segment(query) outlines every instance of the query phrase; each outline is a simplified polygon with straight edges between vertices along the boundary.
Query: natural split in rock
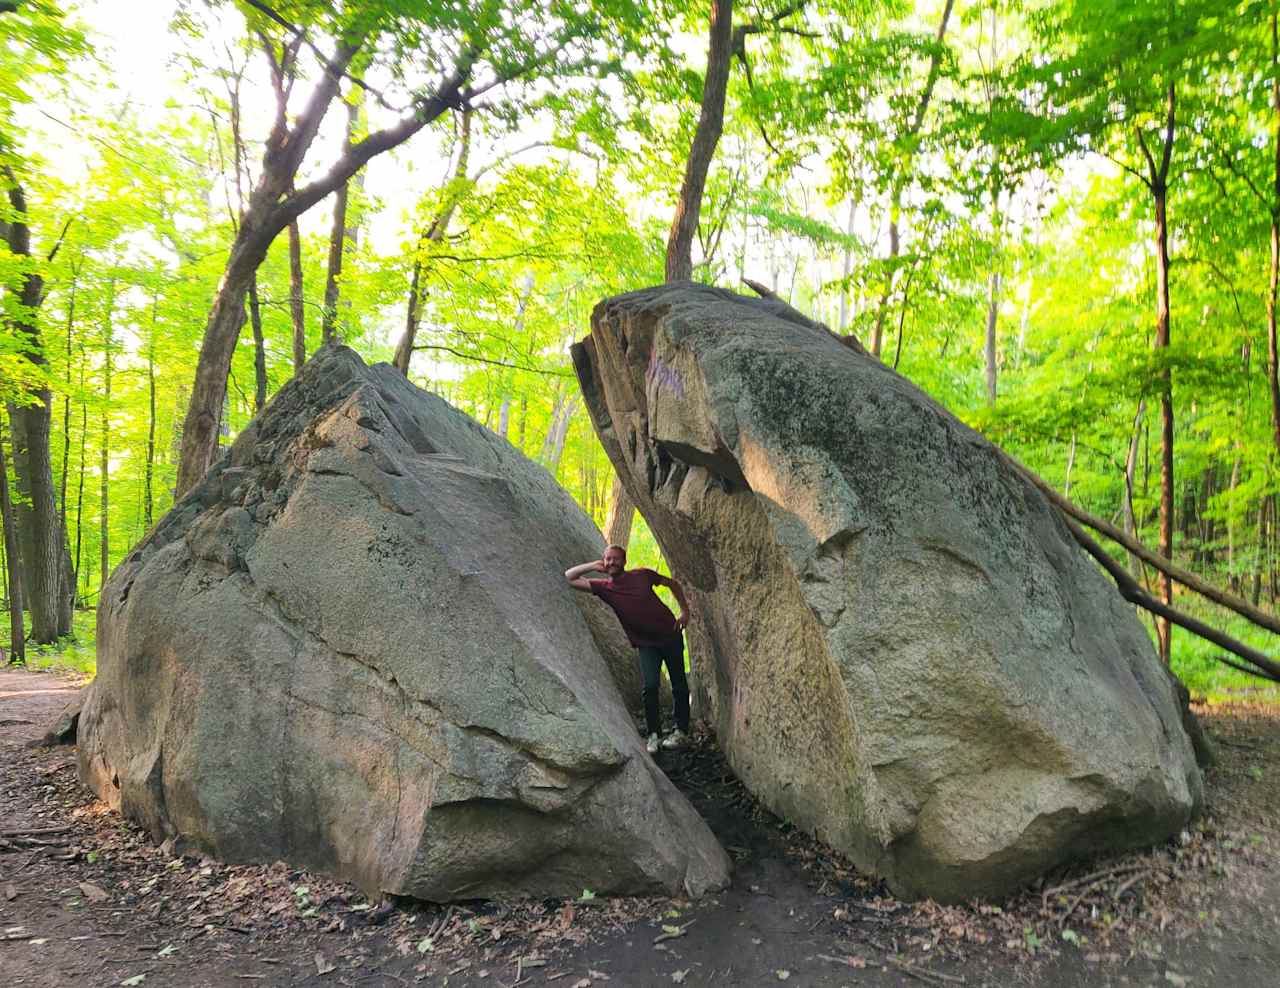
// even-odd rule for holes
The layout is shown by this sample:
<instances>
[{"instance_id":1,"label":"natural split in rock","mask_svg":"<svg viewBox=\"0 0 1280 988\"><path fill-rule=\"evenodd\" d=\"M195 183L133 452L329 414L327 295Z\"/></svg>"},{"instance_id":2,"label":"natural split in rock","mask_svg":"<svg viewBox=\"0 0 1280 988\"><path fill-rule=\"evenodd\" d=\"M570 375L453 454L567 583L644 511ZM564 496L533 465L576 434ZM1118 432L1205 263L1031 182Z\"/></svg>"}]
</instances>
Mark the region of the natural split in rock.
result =
<instances>
[{"instance_id":1,"label":"natural split in rock","mask_svg":"<svg viewBox=\"0 0 1280 988\"><path fill-rule=\"evenodd\" d=\"M596 307L591 336L574 348L575 365L594 425L624 483L696 602L690 640L696 698L740 777L768 806L887 878L900 894L950 900L1008 892L1065 860L1157 842L1180 830L1202 801L1202 781L1169 676L1133 612L1073 540L1056 512L992 445L903 378L777 302L686 283L622 295Z\"/></svg>"}]
</instances>

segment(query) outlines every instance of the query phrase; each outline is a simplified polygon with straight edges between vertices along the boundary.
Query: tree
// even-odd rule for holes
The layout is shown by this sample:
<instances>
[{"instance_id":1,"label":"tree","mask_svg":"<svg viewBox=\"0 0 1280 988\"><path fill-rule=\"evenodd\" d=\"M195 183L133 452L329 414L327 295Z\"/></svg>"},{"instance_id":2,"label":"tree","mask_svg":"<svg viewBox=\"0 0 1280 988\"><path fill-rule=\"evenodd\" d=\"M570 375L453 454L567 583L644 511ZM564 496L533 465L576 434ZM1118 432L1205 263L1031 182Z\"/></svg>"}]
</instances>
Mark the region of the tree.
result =
<instances>
[{"instance_id":1,"label":"tree","mask_svg":"<svg viewBox=\"0 0 1280 988\"><path fill-rule=\"evenodd\" d=\"M590 66L594 59L577 44L600 34L606 19L619 28L637 16L626 4L599 5L589 10L556 3L549 12L532 0L511 9L489 0L475 10L464 4L433 5L407 17L397 3L367 3L327 15L320 21L295 25L258 0L244 0L256 30L282 35L274 78L285 94L265 144L259 177L243 212L207 322L183 430L177 490L179 498L199 481L214 457L231 359L244 317L244 299L251 279L275 237L304 212L340 187L373 157L403 143L449 109L493 104L508 83L554 76ZM411 94L411 107L394 122L345 147L327 172L297 188L303 162L344 79L367 90L368 84L348 72L361 50L381 53L389 49L399 58L424 57L436 82ZM318 54L322 75L292 124L285 109L289 95L287 79L304 47ZM325 53L310 39L311 33L322 31L334 39ZM434 39L423 52L422 38Z\"/></svg>"}]
</instances>

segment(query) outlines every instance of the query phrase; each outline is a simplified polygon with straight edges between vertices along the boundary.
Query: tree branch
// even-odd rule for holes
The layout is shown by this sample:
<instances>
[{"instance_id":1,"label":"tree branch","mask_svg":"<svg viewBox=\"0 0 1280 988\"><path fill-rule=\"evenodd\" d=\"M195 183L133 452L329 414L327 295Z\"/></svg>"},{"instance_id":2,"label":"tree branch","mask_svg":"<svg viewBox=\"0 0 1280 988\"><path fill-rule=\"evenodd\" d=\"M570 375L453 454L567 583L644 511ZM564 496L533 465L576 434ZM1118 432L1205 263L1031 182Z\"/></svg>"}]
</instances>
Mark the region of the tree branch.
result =
<instances>
[{"instance_id":1,"label":"tree branch","mask_svg":"<svg viewBox=\"0 0 1280 988\"><path fill-rule=\"evenodd\" d=\"M57 240L48 254L46 258L46 263L52 263L56 256L64 241L68 231L75 217L73 215L68 217L63 226Z\"/></svg>"},{"instance_id":2,"label":"tree branch","mask_svg":"<svg viewBox=\"0 0 1280 988\"><path fill-rule=\"evenodd\" d=\"M457 357L503 368L515 369L548 376L573 377L569 372L550 369L535 368L491 359L474 354L464 353L446 345L436 344L416 344L411 348L415 351L422 350L434 350L446 352Z\"/></svg>"},{"instance_id":3,"label":"tree branch","mask_svg":"<svg viewBox=\"0 0 1280 988\"><path fill-rule=\"evenodd\" d=\"M1069 517L1064 517L1064 522L1075 539L1113 578L1121 594L1126 600L1234 653L1253 665L1253 669L1243 669L1237 664L1226 660L1226 664L1264 679L1280 682L1280 665L1268 656L1200 621L1178 611L1149 595L1139 587L1127 571Z\"/></svg>"}]
</instances>

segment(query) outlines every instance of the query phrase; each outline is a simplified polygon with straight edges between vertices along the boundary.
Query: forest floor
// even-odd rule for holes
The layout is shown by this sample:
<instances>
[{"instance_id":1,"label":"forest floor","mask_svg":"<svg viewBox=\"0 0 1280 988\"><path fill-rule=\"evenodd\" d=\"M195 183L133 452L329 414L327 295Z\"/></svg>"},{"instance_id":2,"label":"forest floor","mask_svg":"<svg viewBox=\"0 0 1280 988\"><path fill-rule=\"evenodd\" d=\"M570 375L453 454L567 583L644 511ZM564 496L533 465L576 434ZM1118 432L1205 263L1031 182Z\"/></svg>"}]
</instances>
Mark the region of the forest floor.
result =
<instances>
[{"instance_id":1,"label":"forest floor","mask_svg":"<svg viewBox=\"0 0 1280 988\"><path fill-rule=\"evenodd\" d=\"M48 674L0 669L0 982L7 986L243 986L247 984L325 986L407 985L577 988L662 985L949 986L1273 986L1280 970L1280 707L1243 696L1198 711L1217 746L1219 764L1208 774L1209 812L1168 845L1059 872L1007 902L953 907L895 901L881 884L864 876L755 804L705 738L688 751L661 754L660 762L708 821L737 864L728 890L699 902L660 898L434 905L370 903L352 887L284 866L228 866L152 842L111 812L77 782L74 749L31 747L74 692L77 683Z\"/></svg>"}]
</instances>

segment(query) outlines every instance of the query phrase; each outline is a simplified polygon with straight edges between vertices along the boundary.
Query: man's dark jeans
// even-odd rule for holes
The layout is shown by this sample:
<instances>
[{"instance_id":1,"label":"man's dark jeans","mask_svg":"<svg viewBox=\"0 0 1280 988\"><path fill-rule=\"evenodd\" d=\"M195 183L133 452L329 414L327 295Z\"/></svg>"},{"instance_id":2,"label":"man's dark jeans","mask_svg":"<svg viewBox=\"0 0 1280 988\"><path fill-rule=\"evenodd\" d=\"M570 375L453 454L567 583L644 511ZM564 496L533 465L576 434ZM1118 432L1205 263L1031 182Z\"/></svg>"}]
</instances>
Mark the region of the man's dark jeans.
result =
<instances>
[{"instance_id":1,"label":"man's dark jeans","mask_svg":"<svg viewBox=\"0 0 1280 988\"><path fill-rule=\"evenodd\" d=\"M643 700L648 734L658 733L660 724L659 697L660 667L665 662L672 688L675 723L677 728L687 733L689 729L689 689L684 668L683 649L683 636L674 639L667 645L656 647L641 646L638 650L643 680Z\"/></svg>"}]
</instances>

